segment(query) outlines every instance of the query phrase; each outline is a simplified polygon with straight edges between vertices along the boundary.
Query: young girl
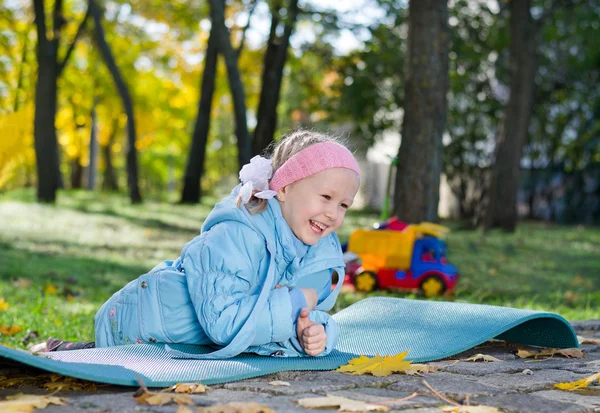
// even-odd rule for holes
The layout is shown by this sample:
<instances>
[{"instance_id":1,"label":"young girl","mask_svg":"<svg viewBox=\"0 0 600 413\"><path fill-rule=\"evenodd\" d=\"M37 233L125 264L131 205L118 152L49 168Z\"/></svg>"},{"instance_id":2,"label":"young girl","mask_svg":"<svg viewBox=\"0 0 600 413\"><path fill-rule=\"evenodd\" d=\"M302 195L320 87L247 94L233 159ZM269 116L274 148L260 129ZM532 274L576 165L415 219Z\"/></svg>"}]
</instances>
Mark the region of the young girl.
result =
<instances>
[{"instance_id":1,"label":"young girl","mask_svg":"<svg viewBox=\"0 0 600 413\"><path fill-rule=\"evenodd\" d=\"M217 350L203 355L182 353L166 346L173 357L198 358L224 358L247 352L273 356L315 356L328 354L336 345L339 330L326 311L332 308L342 283L331 291L331 280L334 270L343 281L344 265L340 244L334 231L339 227L359 188L359 168L351 152L328 136L310 131L298 131L286 137L276 146L272 160L257 156L240 171L241 184L234 188L231 195L216 205L203 224L200 235L187 243L176 260L163 262L116 293L103 305L95 316L96 346L103 347L136 343L178 343L216 346ZM48 349L82 348L80 344L49 340Z\"/></svg>"}]
</instances>

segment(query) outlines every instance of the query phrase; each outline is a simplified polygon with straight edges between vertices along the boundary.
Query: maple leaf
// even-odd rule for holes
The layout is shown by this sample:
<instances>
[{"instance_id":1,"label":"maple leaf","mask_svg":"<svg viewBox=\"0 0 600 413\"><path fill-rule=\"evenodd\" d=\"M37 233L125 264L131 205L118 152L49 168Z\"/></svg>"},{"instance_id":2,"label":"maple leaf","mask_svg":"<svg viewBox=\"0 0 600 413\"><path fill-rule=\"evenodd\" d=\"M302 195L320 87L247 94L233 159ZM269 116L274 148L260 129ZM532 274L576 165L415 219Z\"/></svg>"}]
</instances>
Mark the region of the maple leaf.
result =
<instances>
[{"instance_id":1,"label":"maple leaf","mask_svg":"<svg viewBox=\"0 0 600 413\"><path fill-rule=\"evenodd\" d=\"M469 362L476 362L480 361L489 362L501 362L503 361L492 356L479 353L481 354L476 354L462 360L462 361Z\"/></svg>"},{"instance_id":2,"label":"maple leaf","mask_svg":"<svg viewBox=\"0 0 600 413\"><path fill-rule=\"evenodd\" d=\"M64 405L67 401L67 399L58 397L33 395L18 394L13 396L8 396L5 401L0 401L0 411L4 412L23 413L33 413L35 409L45 409L49 404L60 405Z\"/></svg>"},{"instance_id":3,"label":"maple leaf","mask_svg":"<svg viewBox=\"0 0 600 413\"><path fill-rule=\"evenodd\" d=\"M350 373L354 375L371 373L374 376L387 376L394 372L398 373L403 372L410 368L411 362L404 360L409 351L407 351L393 356L388 355L384 356L377 355L371 358L362 355L357 358L351 359L347 365L342 366L334 371L339 372Z\"/></svg>"},{"instance_id":4,"label":"maple leaf","mask_svg":"<svg viewBox=\"0 0 600 413\"><path fill-rule=\"evenodd\" d=\"M3 299L5 298L0 298L0 311L2 311L7 310L10 306L10 304Z\"/></svg>"},{"instance_id":5,"label":"maple leaf","mask_svg":"<svg viewBox=\"0 0 600 413\"><path fill-rule=\"evenodd\" d=\"M586 388L595 381L600 380L600 372L595 374L578 381L555 384L554 387L558 388L558 389L570 391L579 389Z\"/></svg>"},{"instance_id":6,"label":"maple leaf","mask_svg":"<svg viewBox=\"0 0 600 413\"><path fill-rule=\"evenodd\" d=\"M259 404L255 402L230 402L228 403L219 403L199 410L199 412L204 413L277 413L265 405Z\"/></svg>"},{"instance_id":7,"label":"maple leaf","mask_svg":"<svg viewBox=\"0 0 600 413\"><path fill-rule=\"evenodd\" d=\"M161 391L164 392L184 393L191 394L199 394L204 393L210 390L210 388L200 383L178 383Z\"/></svg>"},{"instance_id":8,"label":"maple leaf","mask_svg":"<svg viewBox=\"0 0 600 413\"><path fill-rule=\"evenodd\" d=\"M464 413L500 413L499 409L495 407L480 405L476 406L443 406L442 409L443 412Z\"/></svg>"},{"instance_id":9,"label":"maple leaf","mask_svg":"<svg viewBox=\"0 0 600 413\"><path fill-rule=\"evenodd\" d=\"M301 407L310 408L339 407L339 411L348 412L388 411L390 407L376 404L372 404L343 397L331 395L327 395L326 397L317 397L300 399L296 401Z\"/></svg>"},{"instance_id":10,"label":"maple leaf","mask_svg":"<svg viewBox=\"0 0 600 413\"><path fill-rule=\"evenodd\" d=\"M600 339L590 338L579 336L577 336L578 341L580 345L583 344L589 344L596 345L600 345Z\"/></svg>"},{"instance_id":11,"label":"maple leaf","mask_svg":"<svg viewBox=\"0 0 600 413\"><path fill-rule=\"evenodd\" d=\"M568 358L584 358L585 356L582 350L575 348L562 349L550 348L544 348L537 352L520 349L517 351L516 356L520 358L532 358L536 359L539 357L552 357L556 355L561 356Z\"/></svg>"}]
</instances>

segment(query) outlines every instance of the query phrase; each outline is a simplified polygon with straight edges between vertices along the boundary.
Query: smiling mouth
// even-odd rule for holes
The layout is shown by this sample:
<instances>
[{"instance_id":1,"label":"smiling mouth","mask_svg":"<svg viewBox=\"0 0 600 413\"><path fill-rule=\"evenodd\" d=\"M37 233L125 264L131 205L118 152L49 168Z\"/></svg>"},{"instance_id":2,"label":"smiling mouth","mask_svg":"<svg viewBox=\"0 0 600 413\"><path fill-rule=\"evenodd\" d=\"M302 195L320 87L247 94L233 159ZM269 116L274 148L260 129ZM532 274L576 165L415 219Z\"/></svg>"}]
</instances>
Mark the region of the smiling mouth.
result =
<instances>
[{"instance_id":1,"label":"smiling mouth","mask_svg":"<svg viewBox=\"0 0 600 413\"><path fill-rule=\"evenodd\" d=\"M313 231L314 232L320 235L321 234L326 230L329 226L319 222L311 220L309 220L310 226Z\"/></svg>"}]
</instances>

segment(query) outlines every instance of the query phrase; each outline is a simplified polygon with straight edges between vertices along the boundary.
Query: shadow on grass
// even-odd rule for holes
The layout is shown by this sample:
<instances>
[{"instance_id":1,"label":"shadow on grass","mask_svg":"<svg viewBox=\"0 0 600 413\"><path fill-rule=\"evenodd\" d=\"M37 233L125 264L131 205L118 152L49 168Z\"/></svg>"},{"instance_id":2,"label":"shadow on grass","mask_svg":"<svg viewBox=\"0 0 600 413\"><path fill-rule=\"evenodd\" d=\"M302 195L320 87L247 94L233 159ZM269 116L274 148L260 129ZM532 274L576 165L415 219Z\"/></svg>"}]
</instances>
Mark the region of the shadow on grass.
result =
<instances>
[{"instance_id":1,"label":"shadow on grass","mask_svg":"<svg viewBox=\"0 0 600 413\"><path fill-rule=\"evenodd\" d=\"M0 243L0 285L3 291L8 287L21 285L27 287L24 283L19 283L19 279L31 280L31 284L28 288L42 289L46 286L55 286L59 293L63 291L69 291L83 296L88 300L95 302L103 302L113 293L122 287L128 282L151 269L137 264L127 265L103 260L42 253L23 250L6 243Z\"/></svg>"},{"instance_id":2,"label":"shadow on grass","mask_svg":"<svg viewBox=\"0 0 600 413\"><path fill-rule=\"evenodd\" d=\"M171 232L186 234L190 236L190 238L198 234L202 222L198 223L197 227L182 226L165 222L159 219L153 218L147 218L135 217L118 211L114 208L110 207L105 207L99 210L89 208L84 205L78 204L80 205L64 206L64 208L92 215L105 216L113 217L122 219L132 224L143 227L163 230Z\"/></svg>"}]
</instances>

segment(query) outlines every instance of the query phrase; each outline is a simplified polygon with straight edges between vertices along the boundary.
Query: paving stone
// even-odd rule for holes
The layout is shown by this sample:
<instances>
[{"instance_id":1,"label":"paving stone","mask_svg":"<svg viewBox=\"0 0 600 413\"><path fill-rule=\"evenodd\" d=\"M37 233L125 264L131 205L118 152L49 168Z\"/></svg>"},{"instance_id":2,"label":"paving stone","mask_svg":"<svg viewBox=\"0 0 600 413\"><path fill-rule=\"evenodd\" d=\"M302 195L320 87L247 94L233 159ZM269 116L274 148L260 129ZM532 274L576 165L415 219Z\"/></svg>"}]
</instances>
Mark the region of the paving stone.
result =
<instances>
[{"instance_id":1,"label":"paving stone","mask_svg":"<svg viewBox=\"0 0 600 413\"><path fill-rule=\"evenodd\" d=\"M403 392L380 388L358 388L358 389L339 391L329 393L334 395L367 402L387 402L386 404L390 409L397 410L415 409L425 407L430 407L438 405L442 402L439 399L422 395L419 395L408 400L391 403L389 401L405 398L411 395L413 393Z\"/></svg>"},{"instance_id":2,"label":"paving stone","mask_svg":"<svg viewBox=\"0 0 600 413\"><path fill-rule=\"evenodd\" d=\"M338 390L350 389L360 387L384 387L401 379L402 375L392 375L385 377L376 377L368 375L351 375L326 371L317 372L311 371L307 371L301 372L296 371L292 372L283 372L253 379L225 384L223 387L227 389L238 390L244 390L267 393L274 395L293 395L303 393L312 393L323 394ZM277 380L289 382L291 386L273 386L268 383Z\"/></svg>"},{"instance_id":3,"label":"paving stone","mask_svg":"<svg viewBox=\"0 0 600 413\"><path fill-rule=\"evenodd\" d=\"M600 411L600 388L582 390L575 392L556 390L549 390L532 393L532 395L542 397L554 401L578 404L593 411Z\"/></svg>"},{"instance_id":4,"label":"paving stone","mask_svg":"<svg viewBox=\"0 0 600 413\"><path fill-rule=\"evenodd\" d=\"M425 380L435 389L441 393L459 402L465 399L466 396L499 394L506 392L502 387L492 386L486 384L482 384L480 377L472 377L461 375L442 372L427 374L424 378L420 377L407 376L402 380L388 386L388 389L406 392L418 392L422 394L432 395L431 391L424 385L423 380Z\"/></svg>"},{"instance_id":5,"label":"paving stone","mask_svg":"<svg viewBox=\"0 0 600 413\"><path fill-rule=\"evenodd\" d=\"M592 320L578 321L570 321L570 323L579 335L582 331L593 333L600 333L600 319L590 319Z\"/></svg>"},{"instance_id":6,"label":"paving stone","mask_svg":"<svg viewBox=\"0 0 600 413\"><path fill-rule=\"evenodd\" d=\"M506 394L484 397L476 397L471 400L472 404L486 405L517 413L583 413L587 410L578 404L551 400L547 398L529 394Z\"/></svg>"},{"instance_id":7,"label":"paving stone","mask_svg":"<svg viewBox=\"0 0 600 413\"><path fill-rule=\"evenodd\" d=\"M480 377L480 382L485 385L498 388L502 388L506 393L512 392L527 393L547 389L551 389L553 385L557 383L577 381L586 377L586 375L570 372L572 371L553 369L535 370L532 375L499 373Z\"/></svg>"}]
</instances>

